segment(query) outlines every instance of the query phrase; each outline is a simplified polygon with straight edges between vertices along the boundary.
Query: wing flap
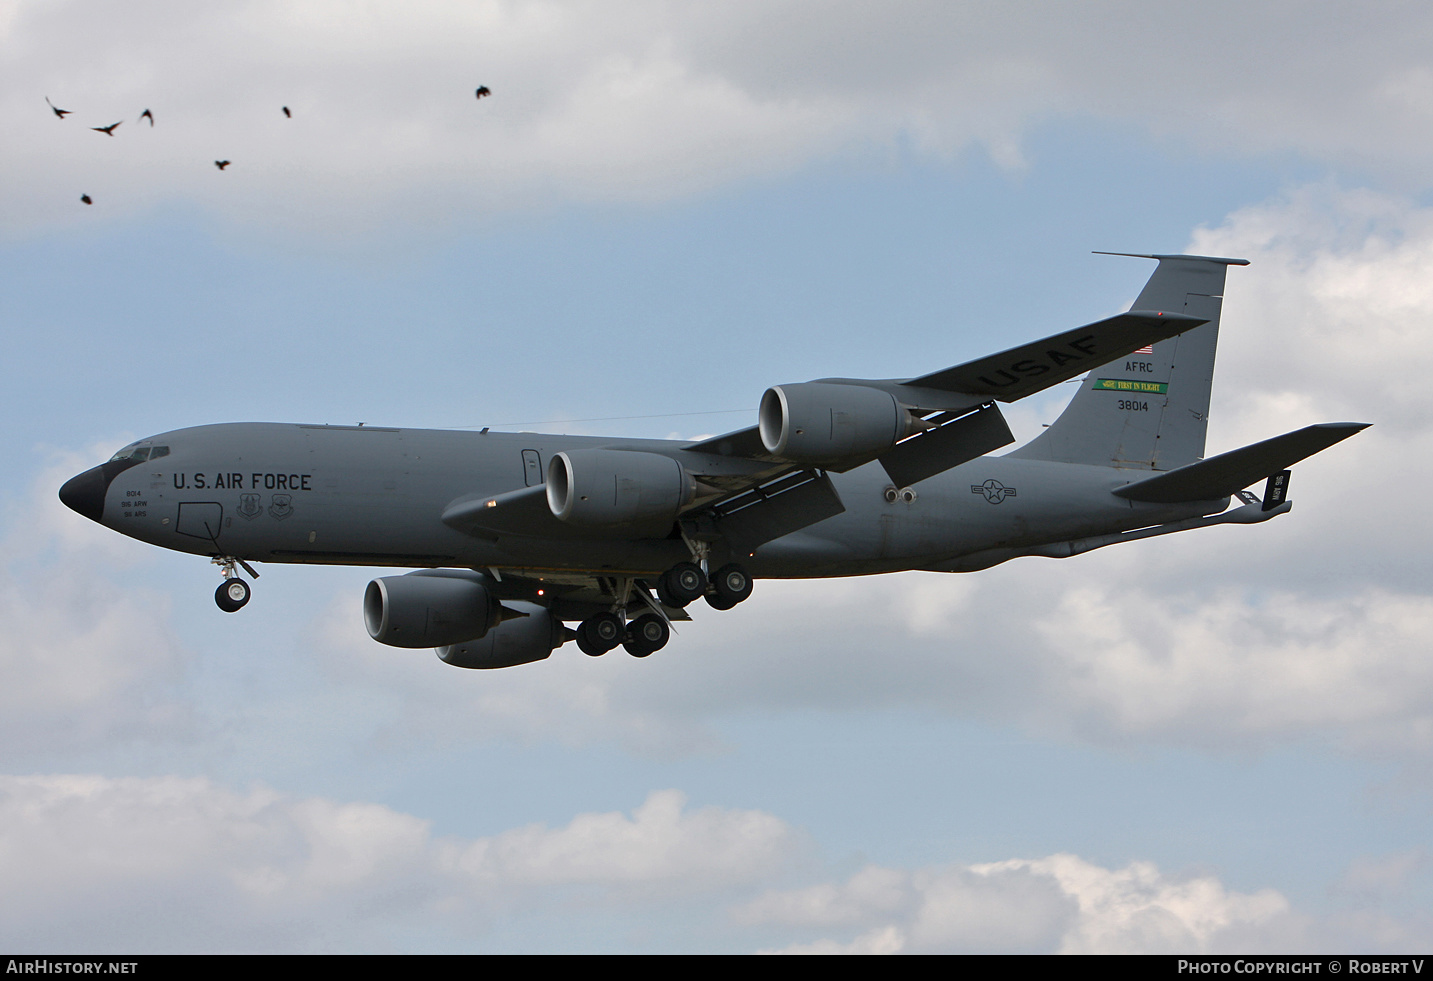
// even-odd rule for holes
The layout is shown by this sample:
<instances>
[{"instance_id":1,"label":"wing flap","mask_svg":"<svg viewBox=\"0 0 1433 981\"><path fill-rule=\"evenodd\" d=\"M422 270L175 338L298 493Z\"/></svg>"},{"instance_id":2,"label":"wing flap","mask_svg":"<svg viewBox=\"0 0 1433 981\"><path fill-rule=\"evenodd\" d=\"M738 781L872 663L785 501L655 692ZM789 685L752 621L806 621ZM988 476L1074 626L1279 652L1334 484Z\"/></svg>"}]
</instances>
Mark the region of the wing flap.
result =
<instances>
[{"instance_id":1,"label":"wing flap","mask_svg":"<svg viewBox=\"0 0 1433 981\"><path fill-rule=\"evenodd\" d=\"M897 487L905 487L991 452L1014 441L1014 437L997 406L991 404L981 409L950 421L927 433L908 438L877 459Z\"/></svg>"},{"instance_id":2,"label":"wing flap","mask_svg":"<svg viewBox=\"0 0 1433 981\"><path fill-rule=\"evenodd\" d=\"M828 475L812 471L798 471L723 501L712 509L717 531L731 542L738 551L754 552L760 545L844 512L846 508Z\"/></svg>"},{"instance_id":3,"label":"wing flap","mask_svg":"<svg viewBox=\"0 0 1433 981\"><path fill-rule=\"evenodd\" d=\"M1360 432L1370 425L1359 423L1326 423L1311 426L1231 451L1127 485L1112 492L1117 496L1136 501L1165 504L1216 499L1226 497Z\"/></svg>"}]
</instances>

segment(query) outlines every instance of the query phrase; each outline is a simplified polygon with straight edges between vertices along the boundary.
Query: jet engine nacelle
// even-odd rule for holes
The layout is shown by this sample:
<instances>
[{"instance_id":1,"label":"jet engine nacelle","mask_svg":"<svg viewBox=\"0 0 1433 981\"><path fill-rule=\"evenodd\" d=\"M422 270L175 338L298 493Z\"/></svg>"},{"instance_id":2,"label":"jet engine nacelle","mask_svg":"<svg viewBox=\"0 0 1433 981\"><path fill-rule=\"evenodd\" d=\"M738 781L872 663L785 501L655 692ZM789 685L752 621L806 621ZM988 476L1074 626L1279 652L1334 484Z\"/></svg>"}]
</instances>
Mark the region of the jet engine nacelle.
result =
<instances>
[{"instance_id":1,"label":"jet engine nacelle","mask_svg":"<svg viewBox=\"0 0 1433 981\"><path fill-rule=\"evenodd\" d=\"M694 479L677 461L663 455L639 451L590 449L559 452L549 460L546 490L550 511L562 521L585 528L620 530L628 534L666 536L681 508L692 501L695 491Z\"/></svg>"},{"instance_id":2,"label":"jet engine nacelle","mask_svg":"<svg viewBox=\"0 0 1433 981\"><path fill-rule=\"evenodd\" d=\"M912 415L889 393L866 386L815 382L772 387L763 394L759 410L759 434L767 451L783 459L812 465L835 464L848 460L866 461L893 447L897 441L916 432Z\"/></svg>"},{"instance_id":3,"label":"jet engine nacelle","mask_svg":"<svg viewBox=\"0 0 1433 981\"><path fill-rule=\"evenodd\" d=\"M568 639L568 633L562 622L553 617L549 610L536 604L519 601L507 601L506 608L529 615L505 620L478 639L439 648L438 655L444 662L461 668L484 669L507 667L545 659Z\"/></svg>"},{"instance_id":4,"label":"jet engine nacelle","mask_svg":"<svg viewBox=\"0 0 1433 981\"><path fill-rule=\"evenodd\" d=\"M376 579L368 583L363 604L365 624L371 637L381 643L404 648L444 647L482 638L501 622L502 608L498 600L476 574L458 576L419 572L401 576Z\"/></svg>"}]
</instances>

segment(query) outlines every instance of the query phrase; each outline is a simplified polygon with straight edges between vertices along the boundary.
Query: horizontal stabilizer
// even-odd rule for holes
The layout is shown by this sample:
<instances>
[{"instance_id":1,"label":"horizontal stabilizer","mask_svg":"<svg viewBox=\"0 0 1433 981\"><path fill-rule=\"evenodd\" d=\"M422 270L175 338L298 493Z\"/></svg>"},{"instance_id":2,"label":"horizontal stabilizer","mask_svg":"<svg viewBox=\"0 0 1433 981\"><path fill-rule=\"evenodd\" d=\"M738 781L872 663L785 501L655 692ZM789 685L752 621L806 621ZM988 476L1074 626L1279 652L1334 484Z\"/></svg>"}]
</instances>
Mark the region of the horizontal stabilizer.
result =
<instances>
[{"instance_id":1,"label":"horizontal stabilizer","mask_svg":"<svg viewBox=\"0 0 1433 981\"><path fill-rule=\"evenodd\" d=\"M1117 496L1137 501L1163 504L1211 500L1229 496L1365 429L1370 424L1354 423L1325 423L1311 426L1231 451L1125 486L1112 492Z\"/></svg>"},{"instance_id":2,"label":"horizontal stabilizer","mask_svg":"<svg viewBox=\"0 0 1433 981\"><path fill-rule=\"evenodd\" d=\"M1134 310L1117 316L905 382L910 386L962 393L1011 402L1060 383L1130 353L1203 324L1207 319L1174 312L1151 310Z\"/></svg>"}]
</instances>

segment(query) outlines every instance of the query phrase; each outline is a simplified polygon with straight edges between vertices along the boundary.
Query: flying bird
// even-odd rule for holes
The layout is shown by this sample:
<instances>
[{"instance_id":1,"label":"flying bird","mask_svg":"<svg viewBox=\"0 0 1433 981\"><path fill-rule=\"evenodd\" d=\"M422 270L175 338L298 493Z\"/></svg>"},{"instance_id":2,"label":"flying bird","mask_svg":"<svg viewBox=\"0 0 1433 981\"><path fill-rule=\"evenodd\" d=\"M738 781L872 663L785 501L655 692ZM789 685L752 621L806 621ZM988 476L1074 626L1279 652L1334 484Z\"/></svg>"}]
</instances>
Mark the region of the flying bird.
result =
<instances>
[{"instance_id":1,"label":"flying bird","mask_svg":"<svg viewBox=\"0 0 1433 981\"><path fill-rule=\"evenodd\" d=\"M93 201L88 194L82 194L80 199L84 204L88 205L92 205Z\"/></svg>"},{"instance_id":2,"label":"flying bird","mask_svg":"<svg viewBox=\"0 0 1433 981\"><path fill-rule=\"evenodd\" d=\"M226 160L217 160L213 162L217 168L222 171L230 165L232 161Z\"/></svg>"},{"instance_id":3,"label":"flying bird","mask_svg":"<svg viewBox=\"0 0 1433 981\"><path fill-rule=\"evenodd\" d=\"M60 109L54 106L46 96L45 98L47 103L57 117L62 119L72 111Z\"/></svg>"},{"instance_id":4,"label":"flying bird","mask_svg":"<svg viewBox=\"0 0 1433 981\"><path fill-rule=\"evenodd\" d=\"M283 106L282 111L286 118L291 118L291 112L288 106Z\"/></svg>"},{"instance_id":5,"label":"flying bird","mask_svg":"<svg viewBox=\"0 0 1433 981\"><path fill-rule=\"evenodd\" d=\"M490 96L492 91L485 85L477 88L475 94L477 99L480 99L486 96Z\"/></svg>"},{"instance_id":6,"label":"flying bird","mask_svg":"<svg viewBox=\"0 0 1433 981\"><path fill-rule=\"evenodd\" d=\"M91 129L95 131L104 133L112 137L114 135L114 131L122 122L117 122L106 127L92 127Z\"/></svg>"},{"instance_id":7,"label":"flying bird","mask_svg":"<svg viewBox=\"0 0 1433 981\"><path fill-rule=\"evenodd\" d=\"M140 114L139 119L143 119L148 118L150 126L154 127L154 118L151 111L147 108Z\"/></svg>"}]
</instances>

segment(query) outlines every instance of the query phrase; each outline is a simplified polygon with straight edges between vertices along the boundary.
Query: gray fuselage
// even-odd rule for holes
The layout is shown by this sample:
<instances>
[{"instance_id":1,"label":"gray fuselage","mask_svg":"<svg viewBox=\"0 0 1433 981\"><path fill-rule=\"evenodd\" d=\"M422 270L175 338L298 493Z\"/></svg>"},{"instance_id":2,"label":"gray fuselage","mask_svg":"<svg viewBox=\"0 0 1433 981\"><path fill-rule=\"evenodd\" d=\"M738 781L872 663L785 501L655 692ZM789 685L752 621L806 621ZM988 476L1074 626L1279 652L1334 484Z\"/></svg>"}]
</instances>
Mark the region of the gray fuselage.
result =
<instances>
[{"instance_id":1,"label":"gray fuselage","mask_svg":"<svg viewBox=\"0 0 1433 981\"><path fill-rule=\"evenodd\" d=\"M110 463L87 473L92 518L125 535L166 548L203 555L230 555L251 561L399 567L467 567L532 572L654 575L691 555L681 537L633 539L574 529L573 534L479 536L445 525L440 516L457 499L496 495L541 483L551 456L559 452L598 447L655 453L681 461L689 442L552 435L236 422L178 430L143 440L139 447L167 447L167 454L139 462ZM878 463L831 475L846 512L769 542L741 559L755 578L805 578L848 576L916 569L959 571L982 568L1027 549L1223 511L1228 500L1157 506L1115 497L1112 492L1149 472L988 455L920 482L912 488L894 488Z\"/></svg>"}]
</instances>

